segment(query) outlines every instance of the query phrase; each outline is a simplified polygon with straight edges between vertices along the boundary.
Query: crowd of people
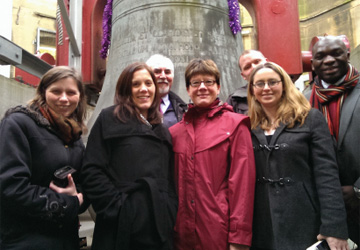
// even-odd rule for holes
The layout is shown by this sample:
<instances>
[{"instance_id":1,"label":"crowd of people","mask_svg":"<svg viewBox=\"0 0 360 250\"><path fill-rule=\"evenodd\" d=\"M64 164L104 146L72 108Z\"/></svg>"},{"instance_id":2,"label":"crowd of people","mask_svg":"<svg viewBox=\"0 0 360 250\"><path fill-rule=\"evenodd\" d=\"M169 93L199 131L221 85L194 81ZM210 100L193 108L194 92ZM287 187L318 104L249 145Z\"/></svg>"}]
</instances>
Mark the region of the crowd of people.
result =
<instances>
[{"instance_id":1,"label":"crowd of people","mask_svg":"<svg viewBox=\"0 0 360 250\"><path fill-rule=\"evenodd\" d=\"M91 205L96 213L96 218L92 244L92 250L168 250L172 249L231 250L305 250L317 241L326 242L330 250L349 250L348 238L359 246L360 210L360 89L359 73L350 62L349 50L339 36L324 36L313 46L311 63L315 78L311 93L308 98L296 88L290 77L282 67L268 60L259 50L247 50L238 58L241 74L248 84L236 90L224 103L218 97L221 87L220 72L214 60L197 58L190 61L185 70L185 86L191 102L187 104L171 90L174 77L174 65L169 58L158 54L151 56L146 62L135 62L127 66L121 73L116 84L114 105L102 110L93 126L85 149L80 136L85 132L86 102L80 74L72 68L65 66L54 67L41 78L35 97L28 104L8 109L0 125L0 250L28 249L33 250L79 250L79 215Z\"/></svg>"}]
</instances>

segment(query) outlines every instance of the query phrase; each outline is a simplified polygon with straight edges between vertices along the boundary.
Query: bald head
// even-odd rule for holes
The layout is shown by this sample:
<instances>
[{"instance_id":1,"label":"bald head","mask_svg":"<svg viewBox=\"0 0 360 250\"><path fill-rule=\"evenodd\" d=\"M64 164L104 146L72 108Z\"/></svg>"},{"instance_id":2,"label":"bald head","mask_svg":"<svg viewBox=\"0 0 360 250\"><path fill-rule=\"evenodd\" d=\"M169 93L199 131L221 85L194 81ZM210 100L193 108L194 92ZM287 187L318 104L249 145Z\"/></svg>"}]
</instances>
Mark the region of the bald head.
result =
<instances>
[{"instance_id":1,"label":"bald head","mask_svg":"<svg viewBox=\"0 0 360 250\"><path fill-rule=\"evenodd\" d=\"M242 54L239 59L239 65L241 72L241 74L246 81L249 81L249 78L252 71L257 65L265 63L267 60L263 54L259 51L255 50L245 50Z\"/></svg>"}]
</instances>

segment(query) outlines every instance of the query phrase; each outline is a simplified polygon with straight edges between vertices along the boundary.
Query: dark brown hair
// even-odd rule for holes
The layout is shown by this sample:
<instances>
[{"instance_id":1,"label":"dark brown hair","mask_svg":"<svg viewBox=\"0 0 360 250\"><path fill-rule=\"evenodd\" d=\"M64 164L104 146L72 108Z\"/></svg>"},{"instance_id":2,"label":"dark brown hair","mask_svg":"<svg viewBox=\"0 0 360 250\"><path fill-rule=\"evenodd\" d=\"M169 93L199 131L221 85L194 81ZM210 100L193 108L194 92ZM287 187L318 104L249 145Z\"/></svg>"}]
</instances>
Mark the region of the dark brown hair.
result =
<instances>
[{"instance_id":1,"label":"dark brown hair","mask_svg":"<svg viewBox=\"0 0 360 250\"><path fill-rule=\"evenodd\" d=\"M198 58L191 60L189 64L187 66L185 72L186 87L188 90L190 83L190 79L194 76L198 74L203 74L215 76L216 83L220 86L220 73L214 61L210 60L211 59L205 60L199 58Z\"/></svg>"},{"instance_id":2,"label":"dark brown hair","mask_svg":"<svg viewBox=\"0 0 360 250\"><path fill-rule=\"evenodd\" d=\"M116 87L115 100L114 102L116 107L115 106L114 114L120 121L125 122L132 117L136 117L140 121L142 121L139 114L140 114L133 100L132 95L132 80L135 72L144 69L148 71L154 83L156 89L155 94L154 100L149 109L147 119L151 124L157 124L161 123L161 114L159 110L160 102L160 97L157 84L156 83L156 78L153 72L149 66L142 62L136 62L129 65L123 70L118 79Z\"/></svg>"},{"instance_id":3,"label":"dark brown hair","mask_svg":"<svg viewBox=\"0 0 360 250\"><path fill-rule=\"evenodd\" d=\"M78 106L70 117L76 120L80 124L84 127L84 121L86 117L86 106L87 108L85 92L82 83L82 79L81 75L78 71L73 68L66 66L58 66L53 68L48 71L43 75L37 88L35 97L28 103L31 105L35 105L39 107L46 107L46 98L45 96L47 88L57 81L67 78L72 78L76 81L78 89L80 94Z\"/></svg>"}]
</instances>

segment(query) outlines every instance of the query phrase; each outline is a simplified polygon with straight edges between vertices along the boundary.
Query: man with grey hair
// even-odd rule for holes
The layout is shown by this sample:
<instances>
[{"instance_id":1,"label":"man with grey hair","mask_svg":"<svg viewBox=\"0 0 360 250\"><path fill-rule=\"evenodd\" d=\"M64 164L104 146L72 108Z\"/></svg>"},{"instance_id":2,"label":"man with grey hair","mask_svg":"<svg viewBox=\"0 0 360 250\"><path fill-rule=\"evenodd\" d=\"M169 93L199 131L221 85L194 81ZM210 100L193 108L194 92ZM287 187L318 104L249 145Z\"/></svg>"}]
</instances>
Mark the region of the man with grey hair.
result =
<instances>
[{"instance_id":1,"label":"man with grey hair","mask_svg":"<svg viewBox=\"0 0 360 250\"><path fill-rule=\"evenodd\" d=\"M246 50L239 56L239 65L243 79L248 82L250 75L252 71L257 65L265 63L267 59L260 51L256 50ZM234 112L242 114L247 114L248 109L247 100L247 88L248 84L239 88L232 94L228 98L226 102L232 106L234 110Z\"/></svg>"},{"instance_id":2,"label":"man with grey hair","mask_svg":"<svg viewBox=\"0 0 360 250\"><path fill-rule=\"evenodd\" d=\"M180 97L170 90L173 82L174 74L174 65L170 59L164 56L159 54L155 54L150 57L145 63L152 68L155 75L157 79L157 83L162 101L160 107L160 109L163 114L163 122L166 127L170 127L181 120L182 116L186 109L187 105Z\"/></svg>"}]
</instances>

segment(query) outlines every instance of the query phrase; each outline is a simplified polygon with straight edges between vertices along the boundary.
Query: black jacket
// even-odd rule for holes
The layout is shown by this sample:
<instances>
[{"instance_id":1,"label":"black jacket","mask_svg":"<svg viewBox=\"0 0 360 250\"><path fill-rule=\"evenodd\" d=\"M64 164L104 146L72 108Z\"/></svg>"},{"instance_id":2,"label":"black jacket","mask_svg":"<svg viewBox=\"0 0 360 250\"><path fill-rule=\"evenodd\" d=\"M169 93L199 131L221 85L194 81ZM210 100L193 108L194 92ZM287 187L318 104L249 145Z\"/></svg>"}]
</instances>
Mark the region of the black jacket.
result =
<instances>
[{"instance_id":1,"label":"black jacket","mask_svg":"<svg viewBox=\"0 0 360 250\"><path fill-rule=\"evenodd\" d=\"M172 110L169 106L168 108L163 115L163 122L165 126L165 127L169 128L170 127L181 120L183 116L187 109L187 104L177 95L174 92L170 91L168 95L169 95L169 99L172 107ZM170 113L174 112L173 113L173 114Z\"/></svg>"},{"instance_id":2,"label":"black jacket","mask_svg":"<svg viewBox=\"0 0 360 250\"><path fill-rule=\"evenodd\" d=\"M51 128L49 122L38 112L19 106L7 112L0 126L0 188L1 192L0 215L0 249L4 250L8 249L61 250L78 249L78 223L79 203L77 197L57 193L48 188L54 172L59 168L69 165L80 171L84 147L81 140L76 141L73 145L65 145ZM74 180L77 181L77 174L73 174Z\"/></svg>"},{"instance_id":3,"label":"black jacket","mask_svg":"<svg viewBox=\"0 0 360 250\"><path fill-rule=\"evenodd\" d=\"M126 123L121 123L113 114L114 106L103 110L100 114L91 131L87 145L84 161L82 180L83 185L97 215L92 246L92 250L137 249L172 249L172 231L175 221L177 201L173 179L173 154L170 134L162 124L156 125L151 128L135 119L131 119Z\"/></svg>"},{"instance_id":4,"label":"black jacket","mask_svg":"<svg viewBox=\"0 0 360 250\"><path fill-rule=\"evenodd\" d=\"M259 128L252 130L252 134L257 174L253 228L253 247L281 250L303 250L317 241L316 237L319 233L326 236L347 239L346 213L342 196L335 154L331 137L324 118L318 110L312 109L301 128L298 124L291 128L287 128L283 123L276 131L268 144L263 130Z\"/></svg>"},{"instance_id":5,"label":"black jacket","mask_svg":"<svg viewBox=\"0 0 360 250\"><path fill-rule=\"evenodd\" d=\"M235 91L234 93L230 95L226 101L228 104L232 106L235 113L243 114L247 115L248 111L247 96L247 88L248 84L246 85L241 87L236 90Z\"/></svg>"}]
</instances>

